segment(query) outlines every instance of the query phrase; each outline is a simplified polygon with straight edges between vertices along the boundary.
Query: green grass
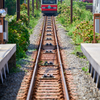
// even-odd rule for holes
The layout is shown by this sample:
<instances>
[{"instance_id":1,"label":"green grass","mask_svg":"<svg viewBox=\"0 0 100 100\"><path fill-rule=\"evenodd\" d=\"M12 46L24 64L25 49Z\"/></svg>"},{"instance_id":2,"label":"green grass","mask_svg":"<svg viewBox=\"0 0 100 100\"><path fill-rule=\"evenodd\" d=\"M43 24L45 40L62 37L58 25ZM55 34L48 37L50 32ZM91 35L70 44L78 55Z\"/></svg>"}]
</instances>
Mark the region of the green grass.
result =
<instances>
[{"instance_id":1,"label":"green grass","mask_svg":"<svg viewBox=\"0 0 100 100\"><path fill-rule=\"evenodd\" d=\"M74 54L79 57L82 58L86 58L84 54L82 53L81 49L81 45L77 45L79 46L75 46L75 48L72 53L73 54ZM80 53L80 55L77 54Z\"/></svg>"},{"instance_id":2,"label":"green grass","mask_svg":"<svg viewBox=\"0 0 100 100\"><path fill-rule=\"evenodd\" d=\"M81 39L79 35L75 36L77 37L73 37L75 38L74 43L76 45L81 45L79 44L83 42L83 41L82 37Z\"/></svg>"},{"instance_id":3,"label":"green grass","mask_svg":"<svg viewBox=\"0 0 100 100\"><path fill-rule=\"evenodd\" d=\"M67 6L70 6L70 0L65 0L61 5L59 1L58 6L58 10L59 16L58 14L57 20L65 27L68 32L65 34L69 36L73 39L73 44L76 46L74 51L72 53L76 55L78 51L79 52L82 53L80 44L83 43L83 39L82 38L81 39L79 35L74 36L74 33L72 33L76 30L76 26L81 23L81 22L85 20L86 21L90 21L91 25L93 22L92 23L93 14L91 12L86 10L85 7L88 3L88 5L92 5L91 3L77 2L73 1L73 22L71 25L70 20L70 10L69 12L70 8ZM86 58L84 55L82 56L78 56L81 58Z\"/></svg>"},{"instance_id":4,"label":"green grass","mask_svg":"<svg viewBox=\"0 0 100 100\"><path fill-rule=\"evenodd\" d=\"M14 67L10 69L10 73L15 73L23 71L21 69L17 67Z\"/></svg>"},{"instance_id":5,"label":"green grass","mask_svg":"<svg viewBox=\"0 0 100 100\"><path fill-rule=\"evenodd\" d=\"M16 64L17 69L18 68L21 68L21 65L20 64Z\"/></svg>"},{"instance_id":6,"label":"green grass","mask_svg":"<svg viewBox=\"0 0 100 100\"><path fill-rule=\"evenodd\" d=\"M36 15L36 17L32 17L34 16L30 15L30 19L29 28L30 26L29 33L32 34L33 33L33 29L37 24L38 20L40 17L40 11L39 10L35 10L35 12L34 12Z\"/></svg>"},{"instance_id":7,"label":"green grass","mask_svg":"<svg viewBox=\"0 0 100 100\"><path fill-rule=\"evenodd\" d=\"M26 64L28 64L24 61L22 60L26 58L21 58L23 59L19 59L16 63L17 65Z\"/></svg>"},{"instance_id":8,"label":"green grass","mask_svg":"<svg viewBox=\"0 0 100 100\"><path fill-rule=\"evenodd\" d=\"M16 61L16 67L13 67L10 71L10 73L16 73L22 71L22 70L21 71L22 65L32 65L28 62L31 61L31 55L26 55L26 57L22 58L20 58L20 59ZM36 50L37 49L28 49L28 52L32 52ZM23 71L27 72L27 70L23 70ZM34 60L33 58L32 60Z\"/></svg>"},{"instance_id":9,"label":"green grass","mask_svg":"<svg viewBox=\"0 0 100 100\"><path fill-rule=\"evenodd\" d=\"M85 73L88 72L88 67L83 67L82 69Z\"/></svg>"},{"instance_id":10,"label":"green grass","mask_svg":"<svg viewBox=\"0 0 100 100\"><path fill-rule=\"evenodd\" d=\"M39 34L40 37L42 34Z\"/></svg>"},{"instance_id":11,"label":"green grass","mask_svg":"<svg viewBox=\"0 0 100 100\"><path fill-rule=\"evenodd\" d=\"M82 52L80 48L80 44L79 46L75 46L75 48L73 52L71 53L74 54L76 55L76 52Z\"/></svg>"}]
</instances>

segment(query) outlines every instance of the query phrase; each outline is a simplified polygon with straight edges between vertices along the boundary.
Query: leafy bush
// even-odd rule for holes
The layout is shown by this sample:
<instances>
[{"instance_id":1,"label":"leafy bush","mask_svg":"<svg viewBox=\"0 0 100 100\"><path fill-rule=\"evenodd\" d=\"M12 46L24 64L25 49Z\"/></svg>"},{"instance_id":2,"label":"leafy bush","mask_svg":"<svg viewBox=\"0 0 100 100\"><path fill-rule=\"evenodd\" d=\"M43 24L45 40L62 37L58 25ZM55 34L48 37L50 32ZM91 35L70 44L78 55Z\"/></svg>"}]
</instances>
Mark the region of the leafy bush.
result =
<instances>
[{"instance_id":1,"label":"leafy bush","mask_svg":"<svg viewBox=\"0 0 100 100\"><path fill-rule=\"evenodd\" d=\"M93 23L92 18L93 16L91 12L85 9L85 7L87 3L81 2L77 2L73 1L73 22L71 25L70 20L70 15L71 17L70 12L70 5L68 6L67 7L65 2L62 3L64 4L59 4L58 6L58 10L59 14L57 18L58 18L58 19L63 25L64 26L65 26L67 31L69 31L68 34L68 35L72 36L75 43L76 44L80 44L82 42L92 42L93 40Z\"/></svg>"},{"instance_id":2,"label":"leafy bush","mask_svg":"<svg viewBox=\"0 0 100 100\"><path fill-rule=\"evenodd\" d=\"M73 22L71 25L70 16L71 16L70 13L70 0L66 0L64 3L64 0L62 4L60 3L58 3L58 11L59 15L57 17L58 21L65 27L68 32L67 31L67 35L71 36L74 42L74 44L78 45L76 47L75 55L76 53L81 51L80 44L81 43L85 42L88 43L92 43L93 41L93 14L88 10L86 10L86 7L87 3L83 2L79 2L73 1ZM97 32L96 35L96 42L100 42L100 36ZM91 5L91 3L88 3L88 5Z\"/></svg>"},{"instance_id":3,"label":"leafy bush","mask_svg":"<svg viewBox=\"0 0 100 100\"><path fill-rule=\"evenodd\" d=\"M25 25L28 26L28 18L29 18L27 14L23 13L20 14L20 20L24 23L21 23Z\"/></svg>"},{"instance_id":4,"label":"leafy bush","mask_svg":"<svg viewBox=\"0 0 100 100\"><path fill-rule=\"evenodd\" d=\"M73 40L76 41L76 37L77 39L79 35L79 38L83 40L82 42L84 42L91 43L93 40L93 25L89 22L91 21L83 21L77 25L75 31L73 33L74 35Z\"/></svg>"},{"instance_id":5,"label":"leafy bush","mask_svg":"<svg viewBox=\"0 0 100 100\"><path fill-rule=\"evenodd\" d=\"M8 10L8 14L10 15L14 15L16 11L16 0L5 0L5 8L9 9ZM20 0L20 4L22 4L24 1L25 0Z\"/></svg>"},{"instance_id":6,"label":"leafy bush","mask_svg":"<svg viewBox=\"0 0 100 100\"><path fill-rule=\"evenodd\" d=\"M27 10L28 6L27 8L27 4L23 3L20 7L20 10Z\"/></svg>"},{"instance_id":7,"label":"leafy bush","mask_svg":"<svg viewBox=\"0 0 100 100\"><path fill-rule=\"evenodd\" d=\"M82 70L86 73L88 71L88 67L82 67Z\"/></svg>"},{"instance_id":8,"label":"leafy bush","mask_svg":"<svg viewBox=\"0 0 100 100\"><path fill-rule=\"evenodd\" d=\"M23 24L22 26L23 21L22 20L16 21L16 16L14 16L14 18L10 23L9 21L9 25L7 26L9 26L8 30L9 34L8 33L9 43L16 43L17 49L16 53L17 59L24 57L25 57L25 51L26 51L29 44L29 35L28 30Z\"/></svg>"},{"instance_id":9,"label":"leafy bush","mask_svg":"<svg viewBox=\"0 0 100 100\"><path fill-rule=\"evenodd\" d=\"M27 4L23 3L20 8L20 10L23 10L21 11L26 10L27 10L28 7ZM29 9L30 7L30 11L32 11L32 7L30 5Z\"/></svg>"},{"instance_id":10,"label":"leafy bush","mask_svg":"<svg viewBox=\"0 0 100 100\"><path fill-rule=\"evenodd\" d=\"M33 28L36 24L37 19L40 17L40 11L35 9L34 12L34 16L35 14L34 18L32 15L32 11L30 9L30 16L27 15L27 4L22 3L24 4L21 5L20 18L18 21L16 21L17 17L16 15L12 16L7 15L6 18L7 21L8 19L8 43L16 43L17 50L16 52L16 56L17 60L26 56L25 53L27 50L29 43L30 43L29 39L31 32L32 34ZM28 19L29 17L30 21Z\"/></svg>"},{"instance_id":11,"label":"leafy bush","mask_svg":"<svg viewBox=\"0 0 100 100\"><path fill-rule=\"evenodd\" d=\"M68 31L70 26L71 26L70 21L70 15L71 17L70 12L70 6L66 6L66 3L63 2L63 4L59 4L58 7L58 13L59 13L58 17L57 17L60 22L65 26ZM73 7L73 22L75 22L74 25L75 26L77 21L81 21L80 22L84 20L91 20L92 18L92 13L91 12L84 9L80 9L77 5L79 4L74 4ZM76 3L75 1L74 3ZM78 3L80 3L79 1Z\"/></svg>"}]
</instances>

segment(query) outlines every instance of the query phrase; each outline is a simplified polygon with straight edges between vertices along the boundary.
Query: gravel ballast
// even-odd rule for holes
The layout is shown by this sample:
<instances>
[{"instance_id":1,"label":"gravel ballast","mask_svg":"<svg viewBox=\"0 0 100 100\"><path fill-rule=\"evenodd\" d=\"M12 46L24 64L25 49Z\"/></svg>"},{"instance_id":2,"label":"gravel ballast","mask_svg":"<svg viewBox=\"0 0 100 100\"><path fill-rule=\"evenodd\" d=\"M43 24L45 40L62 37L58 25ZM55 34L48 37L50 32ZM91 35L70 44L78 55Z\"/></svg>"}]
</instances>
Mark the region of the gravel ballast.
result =
<instances>
[{"instance_id":1,"label":"gravel ballast","mask_svg":"<svg viewBox=\"0 0 100 100\"><path fill-rule=\"evenodd\" d=\"M87 59L80 58L73 54L72 53L75 48L75 45L72 44L73 40L68 36L67 37L67 32L66 32L61 24L57 24L58 30L58 35L61 49L63 49L66 54L66 60L65 58L68 67L72 74L74 80L74 84L75 84L77 89L76 91L78 98L78 100L100 100L100 91L96 88L96 84L93 81L93 80L88 72L85 72L81 69L84 67L89 66L89 63Z\"/></svg>"}]
</instances>

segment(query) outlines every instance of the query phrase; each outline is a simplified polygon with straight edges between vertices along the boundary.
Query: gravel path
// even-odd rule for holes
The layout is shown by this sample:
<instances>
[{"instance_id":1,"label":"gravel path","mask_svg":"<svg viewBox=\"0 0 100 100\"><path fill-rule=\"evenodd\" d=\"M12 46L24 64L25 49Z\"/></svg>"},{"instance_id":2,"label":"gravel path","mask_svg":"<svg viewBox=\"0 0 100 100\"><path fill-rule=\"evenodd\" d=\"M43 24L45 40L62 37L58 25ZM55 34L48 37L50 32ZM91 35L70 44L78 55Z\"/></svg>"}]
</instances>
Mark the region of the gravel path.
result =
<instances>
[{"instance_id":1,"label":"gravel path","mask_svg":"<svg viewBox=\"0 0 100 100\"><path fill-rule=\"evenodd\" d=\"M23 81L24 76L28 73L27 70L28 69L30 68L28 66L32 58L31 57L31 56L33 52L34 51L36 50L38 46L36 45L38 40L40 36L40 31L43 20L43 17L41 17L38 22L38 23L34 29L33 34L31 34L30 39L30 44L28 48L28 51L26 52L27 56L26 58L20 60L19 63L21 64L22 68L20 68L20 71L15 73L12 73L8 74L6 79L5 79L3 84L0 84L0 100L16 100L17 95L22 81ZM17 68L16 70L18 70Z\"/></svg>"},{"instance_id":2,"label":"gravel path","mask_svg":"<svg viewBox=\"0 0 100 100\"><path fill-rule=\"evenodd\" d=\"M57 24L58 30L58 34L60 43L62 50L63 48L65 53L66 51L66 59L65 59L69 68L69 69L72 73L74 80L74 84L76 85L77 89L76 94L77 92L78 100L100 100L100 91L96 88L96 84L93 81L93 80L88 72L86 74L82 69L82 67L85 67L89 65L89 61L88 63L87 59L83 59L78 57L73 54L72 53L75 47L72 43L72 39L69 37L68 37L66 32L61 24Z\"/></svg>"}]
</instances>

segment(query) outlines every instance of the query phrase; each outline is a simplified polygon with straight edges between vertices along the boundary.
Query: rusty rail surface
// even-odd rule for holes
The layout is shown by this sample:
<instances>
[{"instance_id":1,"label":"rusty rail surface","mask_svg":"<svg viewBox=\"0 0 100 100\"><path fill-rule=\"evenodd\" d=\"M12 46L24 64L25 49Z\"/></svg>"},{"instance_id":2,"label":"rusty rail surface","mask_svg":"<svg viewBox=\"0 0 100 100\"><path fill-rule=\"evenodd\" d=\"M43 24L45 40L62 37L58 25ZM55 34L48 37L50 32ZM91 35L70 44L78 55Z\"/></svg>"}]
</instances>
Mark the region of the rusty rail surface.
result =
<instances>
[{"instance_id":1,"label":"rusty rail surface","mask_svg":"<svg viewBox=\"0 0 100 100\"><path fill-rule=\"evenodd\" d=\"M69 100L69 97L66 83L64 75L63 71L64 73L63 69L63 65L62 64L60 52L58 43L57 40L58 42L57 37L56 30L54 18L53 17L53 21L54 29L55 37L57 48L58 56L60 65L60 69L61 73L62 81L63 88L65 100Z\"/></svg>"},{"instance_id":2,"label":"rusty rail surface","mask_svg":"<svg viewBox=\"0 0 100 100\"><path fill-rule=\"evenodd\" d=\"M56 29L55 24L55 20L53 16L45 16L44 18L44 22L43 26L41 39L38 52L36 61L32 77L30 84L29 90L28 91L27 98L26 100L58 100L69 100L69 97L67 87L65 80L65 79L63 71L63 67L62 65L60 52L58 43Z\"/></svg>"}]
</instances>

